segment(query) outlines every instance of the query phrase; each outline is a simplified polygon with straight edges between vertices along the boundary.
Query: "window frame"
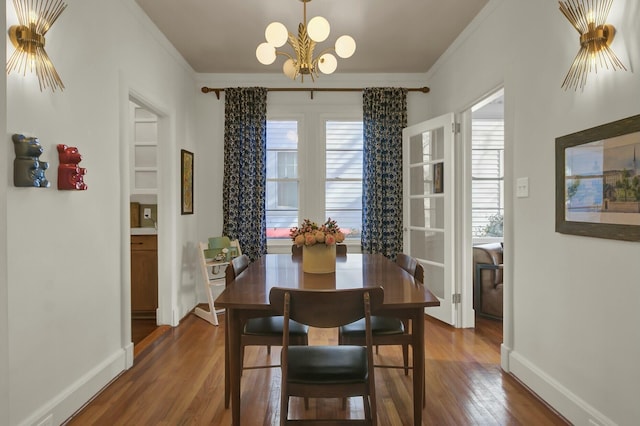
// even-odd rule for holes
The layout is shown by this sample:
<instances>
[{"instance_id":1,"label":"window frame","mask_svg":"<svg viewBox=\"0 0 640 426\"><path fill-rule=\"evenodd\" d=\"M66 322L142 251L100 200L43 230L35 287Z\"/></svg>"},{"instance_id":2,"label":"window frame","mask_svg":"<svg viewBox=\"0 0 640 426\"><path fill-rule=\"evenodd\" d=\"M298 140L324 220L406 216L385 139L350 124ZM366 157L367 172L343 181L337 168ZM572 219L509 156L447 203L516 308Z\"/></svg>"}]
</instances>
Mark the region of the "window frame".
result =
<instances>
[{"instance_id":1,"label":"window frame","mask_svg":"<svg viewBox=\"0 0 640 426\"><path fill-rule=\"evenodd\" d=\"M326 121L363 121L362 105L291 105L270 106L266 121L298 121L298 179L299 189L298 224L305 218L316 220L324 219L316 216L316 211L326 211L325 201L326 169ZM285 252L284 246L288 252L292 242L288 239L281 239L267 238L267 252ZM361 239L351 239L345 240L350 252L360 252ZM296 109L296 113L289 112Z\"/></svg>"}]
</instances>

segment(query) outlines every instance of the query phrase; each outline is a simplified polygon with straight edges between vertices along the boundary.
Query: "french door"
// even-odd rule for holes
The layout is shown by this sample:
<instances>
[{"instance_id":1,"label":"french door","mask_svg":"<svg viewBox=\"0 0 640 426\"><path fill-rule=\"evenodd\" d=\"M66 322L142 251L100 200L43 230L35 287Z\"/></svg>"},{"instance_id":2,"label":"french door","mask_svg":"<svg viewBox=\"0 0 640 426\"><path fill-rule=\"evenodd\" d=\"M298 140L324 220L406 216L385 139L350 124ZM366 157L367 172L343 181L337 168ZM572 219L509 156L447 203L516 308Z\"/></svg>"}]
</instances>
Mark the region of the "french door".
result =
<instances>
[{"instance_id":1,"label":"french door","mask_svg":"<svg viewBox=\"0 0 640 426\"><path fill-rule=\"evenodd\" d=\"M455 291L454 260L454 187L454 153L455 119L454 114L450 113L403 129L403 210L404 252L416 258L424 268L424 285L440 300L440 306L427 308L425 313L442 321L455 326L457 316L456 311L459 301L454 296Z\"/></svg>"}]
</instances>

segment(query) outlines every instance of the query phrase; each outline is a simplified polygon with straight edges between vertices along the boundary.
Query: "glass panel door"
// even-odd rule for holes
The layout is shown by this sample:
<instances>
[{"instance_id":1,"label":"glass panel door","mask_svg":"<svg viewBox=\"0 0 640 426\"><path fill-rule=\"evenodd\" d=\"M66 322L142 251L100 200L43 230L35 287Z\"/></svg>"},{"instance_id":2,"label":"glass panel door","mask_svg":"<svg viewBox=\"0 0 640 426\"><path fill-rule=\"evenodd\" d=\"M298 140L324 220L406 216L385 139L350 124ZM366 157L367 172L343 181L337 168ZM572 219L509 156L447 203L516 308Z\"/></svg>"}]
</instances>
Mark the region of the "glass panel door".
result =
<instances>
[{"instance_id":1,"label":"glass panel door","mask_svg":"<svg viewBox=\"0 0 640 426\"><path fill-rule=\"evenodd\" d=\"M454 211L453 207L454 169L454 114L449 114L405 128L403 132L404 214L404 252L416 258L424 268L424 284L440 300L441 306L426 309L426 313L451 325L455 325L454 285L453 262Z\"/></svg>"}]
</instances>

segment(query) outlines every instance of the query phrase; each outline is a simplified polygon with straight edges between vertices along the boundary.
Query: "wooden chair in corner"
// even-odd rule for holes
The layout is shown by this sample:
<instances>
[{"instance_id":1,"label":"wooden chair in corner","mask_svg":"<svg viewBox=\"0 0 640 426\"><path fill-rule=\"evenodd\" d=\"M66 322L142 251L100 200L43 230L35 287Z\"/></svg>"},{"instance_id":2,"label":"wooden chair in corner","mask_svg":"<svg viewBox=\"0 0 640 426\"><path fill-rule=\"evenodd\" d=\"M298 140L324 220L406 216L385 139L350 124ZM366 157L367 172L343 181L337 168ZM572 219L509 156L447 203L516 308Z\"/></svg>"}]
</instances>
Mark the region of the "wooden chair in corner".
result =
<instances>
[{"instance_id":1,"label":"wooden chair in corner","mask_svg":"<svg viewBox=\"0 0 640 426\"><path fill-rule=\"evenodd\" d=\"M336 420L333 424L342 424L353 423L377 425L377 417L371 324L371 311L379 308L383 304L384 295L382 287L339 290L309 290L281 288L275 287L270 292L269 299L272 307L284 316L285 331L283 335L281 358L282 379L281 392L280 425L285 425L292 422L301 423L323 424ZM293 396L308 398L343 398L362 395L365 419L350 420L325 419L293 420L288 419L289 398ZM313 327L332 328L363 319L365 323L365 345L301 346L291 346L287 330L288 318Z\"/></svg>"},{"instance_id":2,"label":"wooden chair in corner","mask_svg":"<svg viewBox=\"0 0 640 426\"><path fill-rule=\"evenodd\" d=\"M241 338L241 350L240 369L271 368L277 367L280 365L265 365L244 367L244 350L246 346L267 346L267 354L271 355L271 346L280 346L282 343L282 339L284 327L284 320L282 316L273 316L269 317L252 318L245 321ZM225 285L228 286L231 282L249 266L250 262L248 255L240 255L232 260L225 272ZM292 321L288 326L290 345L308 345L308 326ZM225 408L229 408L230 396L230 381L228 351L225 350ZM225 344L228 348L228 331L225 335Z\"/></svg>"}]
</instances>

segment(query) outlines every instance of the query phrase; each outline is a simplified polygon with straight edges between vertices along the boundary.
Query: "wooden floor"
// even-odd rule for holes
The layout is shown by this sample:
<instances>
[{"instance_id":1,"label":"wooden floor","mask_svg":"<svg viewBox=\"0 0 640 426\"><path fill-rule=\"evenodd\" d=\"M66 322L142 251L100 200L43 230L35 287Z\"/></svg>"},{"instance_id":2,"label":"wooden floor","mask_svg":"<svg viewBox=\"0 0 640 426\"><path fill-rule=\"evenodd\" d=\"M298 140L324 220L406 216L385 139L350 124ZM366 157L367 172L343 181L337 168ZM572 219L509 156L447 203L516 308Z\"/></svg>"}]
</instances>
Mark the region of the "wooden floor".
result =
<instances>
[{"instance_id":1,"label":"wooden floor","mask_svg":"<svg viewBox=\"0 0 640 426\"><path fill-rule=\"evenodd\" d=\"M72 425L231 425L231 411L224 408L224 316L219 316L221 323L217 328L194 315L189 315L176 327L161 334L135 357L134 367L124 373L66 423ZM432 319L425 320L427 400L423 416L423 425L566 425L565 421L549 409L512 377L499 368L502 323L480 318L476 329L454 329ZM244 370L242 381L242 425L276 425L279 421L280 373L279 368ZM379 425L412 425L411 377L396 369L376 369L376 384ZM349 399L345 411L337 400L311 400L309 410L305 410L302 402L294 398L291 403L289 417L340 416L346 418L362 418L362 399ZM244 365L259 364L269 360L277 362L280 350L274 348L269 358L264 348L247 348ZM376 362L401 364L401 349L394 347L381 347ZM338 341L336 332L312 329L310 336L311 343Z\"/></svg>"}]
</instances>

